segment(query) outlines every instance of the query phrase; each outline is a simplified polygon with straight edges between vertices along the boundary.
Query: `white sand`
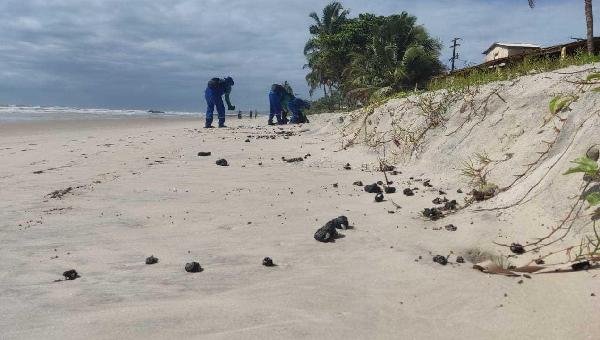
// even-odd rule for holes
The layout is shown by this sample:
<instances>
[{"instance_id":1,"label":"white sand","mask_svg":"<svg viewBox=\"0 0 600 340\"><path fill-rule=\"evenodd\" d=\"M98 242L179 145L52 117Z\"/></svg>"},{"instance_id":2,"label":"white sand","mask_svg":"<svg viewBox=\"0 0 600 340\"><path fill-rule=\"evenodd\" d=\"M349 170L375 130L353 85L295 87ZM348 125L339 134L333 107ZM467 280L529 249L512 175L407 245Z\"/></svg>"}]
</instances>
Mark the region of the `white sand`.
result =
<instances>
[{"instance_id":1,"label":"white sand","mask_svg":"<svg viewBox=\"0 0 600 340\"><path fill-rule=\"evenodd\" d=\"M462 144L435 131L430 144L424 147L425 156L399 167L403 174L391 177L399 191L380 204L352 182L362 180L366 185L384 178L372 169L378 154L359 146L340 151L339 123L336 115L322 115L306 126L282 128L297 133L289 138L257 139L256 136L275 136L279 128L259 126L266 120L229 120L230 129L203 130L199 120L126 120L24 124L0 126L0 338L29 338L171 338L264 339L315 338L477 339L496 338L595 339L600 330L597 318L600 306L598 271L537 275L530 279L487 275L472 269L472 263L455 264L455 257L473 248L503 250L491 244L499 234L508 240L539 236L541 223L557 220L566 204L557 199L578 192L559 193L557 181L576 183L581 179L560 177L569 160L586 148L582 143L566 156L554 177L535 192L538 199L529 206L503 212L478 213L469 208L438 222L424 221L419 214L443 188L451 198L464 202L455 189L468 187L458 174L456 161L477 148L473 144L494 145L516 125L508 122L497 130L481 126ZM355 228L334 243L324 244L313 240L314 231L328 220L344 214ZM524 88L505 99L521 109L507 114L515 120L519 112L532 112L520 124L543 112L548 95L523 94ZM515 143L490 151L491 158L505 152L515 152L514 166L533 155L533 130ZM483 204L490 207L515 198L525 185ZM67 269L76 269L82 277L73 281L54 282ZM586 131L577 141L598 139L598 119ZM195 259L206 269L196 274L185 273L184 264ZM450 265L442 266L432 262L432 255L452 253ZM61 199L48 198L49 192L69 187L76 188ZM279 266L267 269L260 264L264 256L271 256ZM422 188L414 198L401 194L405 186ZM281 158L309 155L304 162L287 164ZM428 189L408 178L430 179L435 188ZM144 258L153 254L161 260L157 265L144 265ZM457 225L458 231L432 230L450 223ZM215 166L217 158L228 159L230 167ZM198 151L212 151L211 157L196 157ZM503 108L486 117L493 123ZM548 193L551 203L543 204L540 197ZM598 99L587 99L585 105L596 105ZM353 170L341 169L348 161ZM403 207L397 210L389 199Z\"/></svg>"}]
</instances>

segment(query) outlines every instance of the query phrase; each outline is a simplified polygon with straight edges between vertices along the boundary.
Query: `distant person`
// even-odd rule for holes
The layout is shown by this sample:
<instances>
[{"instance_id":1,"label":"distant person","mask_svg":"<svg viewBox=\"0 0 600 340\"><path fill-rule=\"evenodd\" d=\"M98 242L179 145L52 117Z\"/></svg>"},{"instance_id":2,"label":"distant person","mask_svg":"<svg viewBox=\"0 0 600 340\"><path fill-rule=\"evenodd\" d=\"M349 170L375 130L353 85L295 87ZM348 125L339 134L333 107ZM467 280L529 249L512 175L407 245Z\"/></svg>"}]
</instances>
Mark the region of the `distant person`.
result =
<instances>
[{"instance_id":1,"label":"distant person","mask_svg":"<svg viewBox=\"0 0 600 340\"><path fill-rule=\"evenodd\" d=\"M288 108L288 104L292 97L290 93L289 94L283 85L277 84L273 84L270 93L269 92L270 111L268 122L269 125L275 125L273 121L274 116L277 120L277 124L287 124L287 119L283 115Z\"/></svg>"},{"instance_id":2,"label":"distant person","mask_svg":"<svg viewBox=\"0 0 600 340\"><path fill-rule=\"evenodd\" d=\"M306 116L303 112L304 109L309 109L311 104L307 101L294 97L289 102L288 106L292 114L290 122L292 124L308 123L309 122Z\"/></svg>"},{"instance_id":3,"label":"distant person","mask_svg":"<svg viewBox=\"0 0 600 340\"><path fill-rule=\"evenodd\" d=\"M230 94L235 81L230 77L224 78L226 79L214 78L209 81L205 91L205 95L207 106L205 128L213 128L212 124L213 120L213 115L215 107L216 107L218 114L218 128L225 128L225 110L222 96L225 95L225 100L230 111L235 110L235 106L232 105L230 101Z\"/></svg>"},{"instance_id":4,"label":"distant person","mask_svg":"<svg viewBox=\"0 0 600 340\"><path fill-rule=\"evenodd\" d=\"M249 112L249 116L251 119L253 115L253 111L251 109Z\"/></svg>"}]
</instances>

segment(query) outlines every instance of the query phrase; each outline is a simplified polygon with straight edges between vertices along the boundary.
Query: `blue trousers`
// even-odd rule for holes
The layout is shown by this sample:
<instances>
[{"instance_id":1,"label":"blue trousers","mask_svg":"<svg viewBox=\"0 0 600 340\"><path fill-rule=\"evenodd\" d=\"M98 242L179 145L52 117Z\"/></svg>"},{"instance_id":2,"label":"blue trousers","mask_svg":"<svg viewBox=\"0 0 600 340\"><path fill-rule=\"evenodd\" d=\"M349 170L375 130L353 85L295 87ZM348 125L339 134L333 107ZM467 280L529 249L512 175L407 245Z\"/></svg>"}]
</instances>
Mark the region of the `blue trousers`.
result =
<instances>
[{"instance_id":1,"label":"blue trousers","mask_svg":"<svg viewBox=\"0 0 600 340\"><path fill-rule=\"evenodd\" d=\"M302 111L298 108L294 107L290 107L290 110L292 114L291 116L290 123L295 124L299 124L301 121Z\"/></svg>"},{"instance_id":2,"label":"blue trousers","mask_svg":"<svg viewBox=\"0 0 600 340\"><path fill-rule=\"evenodd\" d=\"M205 127L211 126L213 121L213 115L215 106L218 114L219 126L223 126L225 122L225 109L222 97L215 89L207 88L205 92L205 96L207 104L206 116L206 120Z\"/></svg>"},{"instance_id":3,"label":"blue trousers","mask_svg":"<svg viewBox=\"0 0 600 340\"><path fill-rule=\"evenodd\" d=\"M281 100L280 96L276 93L272 92L269 93L270 111L269 118L269 122L273 122L273 117L276 117L278 123L281 123L282 119L282 115L281 117L282 111Z\"/></svg>"}]
</instances>

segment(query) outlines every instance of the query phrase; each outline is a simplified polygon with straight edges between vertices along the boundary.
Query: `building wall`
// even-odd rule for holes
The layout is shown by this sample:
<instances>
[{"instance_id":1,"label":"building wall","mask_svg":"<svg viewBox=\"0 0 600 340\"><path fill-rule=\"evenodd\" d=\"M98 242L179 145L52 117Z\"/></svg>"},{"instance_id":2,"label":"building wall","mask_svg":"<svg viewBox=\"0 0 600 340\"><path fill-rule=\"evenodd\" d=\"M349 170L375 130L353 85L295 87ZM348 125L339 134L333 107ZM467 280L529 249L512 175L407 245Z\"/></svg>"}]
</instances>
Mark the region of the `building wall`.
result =
<instances>
[{"instance_id":1,"label":"building wall","mask_svg":"<svg viewBox=\"0 0 600 340\"><path fill-rule=\"evenodd\" d=\"M504 58L516 55L519 55L536 50L532 48L512 47L497 46L487 54L485 58L485 63L492 60Z\"/></svg>"}]
</instances>

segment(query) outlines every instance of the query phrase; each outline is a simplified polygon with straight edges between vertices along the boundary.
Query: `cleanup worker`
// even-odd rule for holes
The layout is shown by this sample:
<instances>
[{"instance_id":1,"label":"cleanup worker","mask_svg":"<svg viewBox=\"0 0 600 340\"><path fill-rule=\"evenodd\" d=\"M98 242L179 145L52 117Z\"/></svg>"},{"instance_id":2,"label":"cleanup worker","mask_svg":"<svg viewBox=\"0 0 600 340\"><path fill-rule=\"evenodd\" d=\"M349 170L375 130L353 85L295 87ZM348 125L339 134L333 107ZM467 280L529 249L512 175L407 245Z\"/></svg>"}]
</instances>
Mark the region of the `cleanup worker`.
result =
<instances>
[{"instance_id":1,"label":"cleanup worker","mask_svg":"<svg viewBox=\"0 0 600 340\"><path fill-rule=\"evenodd\" d=\"M273 122L273 117L277 117L277 124L287 124L287 118L283 115L288 109L289 102L293 97L285 88L285 87L279 84L274 84L271 86L271 90L269 94L270 112L268 123L270 125L275 125Z\"/></svg>"},{"instance_id":2,"label":"cleanup worker","mask_svg":"<svg viewBox=\"0 0 600 340\"><path fill-rule=\"evenodd\" d=\"M277 124L282 124L282 113L283 109L282 106L282 101L283 93L285 90L280 84L274 84L271 86L271 90L269 94L270 112L268 120L268 125L275 125L273 121L274 116L277 120Z\"/></svg>"},{"instance_id":3,"label":"cleanup worker","mask_svg":"<svg viewBox=\"0 0 600 340\"><path fill-rule=\"evenodd\" d=\"M224 78L226 79L214 78L209 81L205 91L205 95L207 106L205 128L213 128L212 124L213 120L213 115L215 106L217 110L219 123L218 124L219 128L225 128L225 110L222 96L225 95L225 100L230 111L235 110L235 106L232 105L230 101L230 94L235 81L230 77Z\"/></svg>"},{"instance_id":4,"label":"cleanup worker","mask_svg":"<svg viewBox=\"0 0 600 340\"><path fill-rule=\"evenodd\" d=\"M292 114L290 122L292 124L308 123L308 120L306 116L302 111L310 108L310 102L294 97L289 101L288 107Z\"/></svg>"}]
</instances>

